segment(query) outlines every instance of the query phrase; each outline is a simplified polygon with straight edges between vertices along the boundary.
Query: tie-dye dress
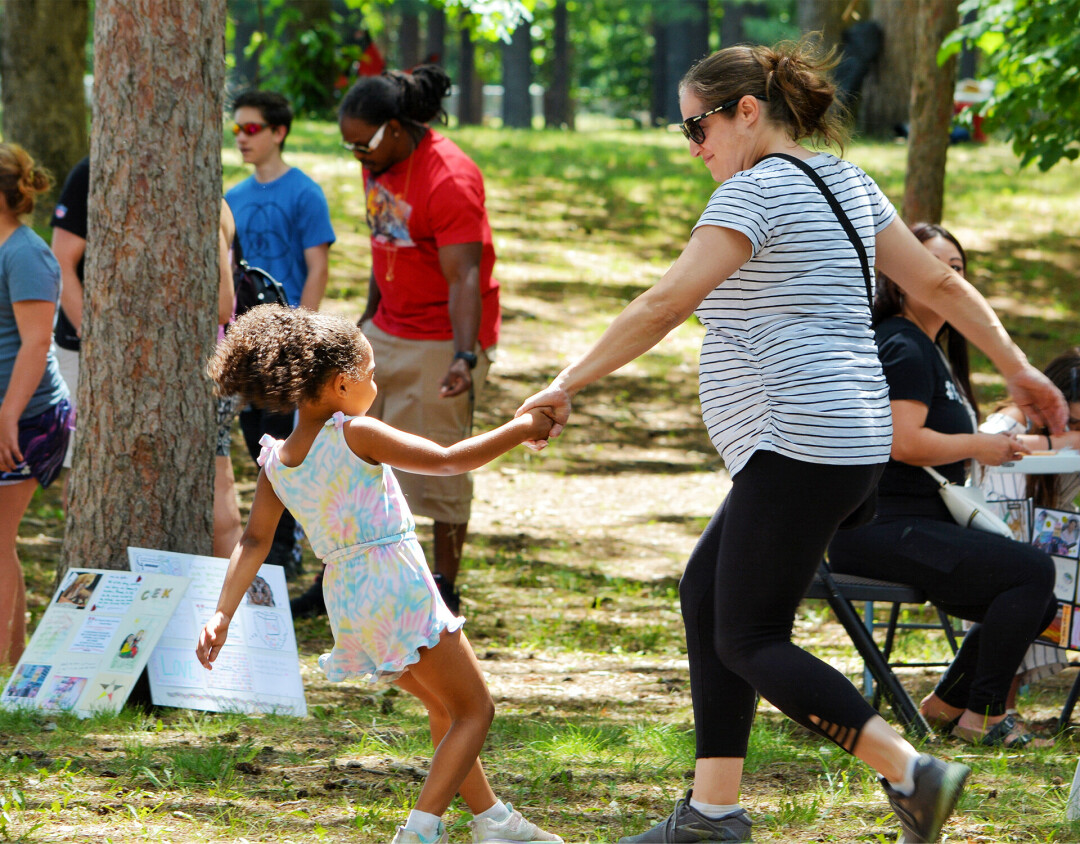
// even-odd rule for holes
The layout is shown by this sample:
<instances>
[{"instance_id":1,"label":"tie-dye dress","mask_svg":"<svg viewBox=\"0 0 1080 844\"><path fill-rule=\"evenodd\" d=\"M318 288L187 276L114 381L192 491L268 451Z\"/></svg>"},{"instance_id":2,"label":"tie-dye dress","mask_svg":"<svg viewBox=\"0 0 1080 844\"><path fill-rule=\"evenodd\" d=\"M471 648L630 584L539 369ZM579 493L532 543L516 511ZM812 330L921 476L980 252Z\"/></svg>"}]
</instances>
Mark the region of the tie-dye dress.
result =
<instances>
[{"instance_id":1,"label":"tie-dye dress","mask_svg":"<svg viewBox=\"0 0 1080 844\"><path fill-rule=\"evenodd\" d=\"M332 652L320 657L320 666L331 681L364 676L372 682L395 679L419 659L419 648L435 646L443 630L458 630L465 620L452 614L441 599L414 531L414 520L390 466L368 464L353 453L344 438L345 415L336 412L316 437L301 466L283 466L280 456L281 441L264 434L259 462L281 501L303 526L315 553L326 564L323 591L335 642Z\"/></svg>"}]
</instances>

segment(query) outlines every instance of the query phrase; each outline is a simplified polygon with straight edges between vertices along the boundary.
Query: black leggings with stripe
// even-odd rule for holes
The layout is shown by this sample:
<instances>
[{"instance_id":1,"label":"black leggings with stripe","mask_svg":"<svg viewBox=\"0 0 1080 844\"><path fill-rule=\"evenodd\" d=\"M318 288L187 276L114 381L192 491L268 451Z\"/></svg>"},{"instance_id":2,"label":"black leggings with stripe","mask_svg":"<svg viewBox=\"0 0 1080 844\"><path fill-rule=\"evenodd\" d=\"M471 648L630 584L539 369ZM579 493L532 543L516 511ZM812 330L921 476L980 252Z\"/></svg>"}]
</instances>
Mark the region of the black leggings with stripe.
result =
<instances>
[{"instance_id":1,"label":"black leggings with stripe","mask_svg":"<svg viewBox=\"0 0 1080 844\"><path fill-rule=\"evenodd\" d=\"M758 694L802 725L829 738L851 753L862 727L876 713L844 675L790 642L795 613L840 522L866 498L879 479L883 465L841 466L803 462L766 451L758 451L734 478L731 491L701 536L691 556L680 584L681 607L686 630L698 758L745 757Z\"/></svg>"}]
</instances>

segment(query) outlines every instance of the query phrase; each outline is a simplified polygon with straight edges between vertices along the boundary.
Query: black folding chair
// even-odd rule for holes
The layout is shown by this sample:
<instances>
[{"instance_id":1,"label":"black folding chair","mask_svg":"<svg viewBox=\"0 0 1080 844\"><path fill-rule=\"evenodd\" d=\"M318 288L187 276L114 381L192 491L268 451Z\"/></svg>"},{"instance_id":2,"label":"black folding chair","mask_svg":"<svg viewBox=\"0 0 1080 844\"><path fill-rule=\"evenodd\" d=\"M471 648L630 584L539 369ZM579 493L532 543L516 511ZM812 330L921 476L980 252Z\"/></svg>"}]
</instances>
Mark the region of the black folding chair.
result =
<instances>
[{"instance_id":1,"label":"black folding chair","mask_svg":"<svg viewBox=\"0 0 1080 844\"><path fill-rule=\"evenodd\" d=\"M886 697L904 728L920 738L929 734L929 726L893 671L889 661L897 629L944 629L954 653L957 648L955 634L947 616L939 610L940 624L899 623L900 603L923 604L928 600L922 592L911 586L850 575L834 574L824 559L805 597L827 601L862 658L867 670L875 682L874 707L878 708L882 694ZM874 624L872 610L868 608L869 618L864 622L853 605L853 601L892 603L889 622L884 625ZM887 629L884 651L879 648L873 637L873 628L883 626ZM901 663L907 667L924 667L943 663Z\"/></svg>"},{"instance_id":2,"label":"black folding chair","mask_svg":"<svg viewBox=\"0 0 1080 844\"><path fill-rule=\"evenodd\" d=\"M1080 673L1078 673L1067 697L1058 721L1057 728L1058 733L1064 732L1070 725L1072 713L1080 697Z\"/></svg>"}]
</instances>

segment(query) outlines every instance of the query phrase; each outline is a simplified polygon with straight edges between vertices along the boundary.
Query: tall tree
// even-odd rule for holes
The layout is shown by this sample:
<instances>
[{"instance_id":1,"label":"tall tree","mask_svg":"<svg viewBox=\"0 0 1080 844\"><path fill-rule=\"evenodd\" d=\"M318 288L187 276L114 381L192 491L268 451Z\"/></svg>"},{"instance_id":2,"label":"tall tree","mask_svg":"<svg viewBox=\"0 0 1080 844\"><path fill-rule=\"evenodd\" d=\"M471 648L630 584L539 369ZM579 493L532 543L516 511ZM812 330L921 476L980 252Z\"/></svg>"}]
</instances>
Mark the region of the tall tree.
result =
<instances>
[{"instance_id":1,"label":"tall tree","mask_svg":"<svg viewBox=\"0 0 1080 844\"><path fill-rule=\"evenodd\" d=\"M957 61L955 54L939 65L938 54L946 36L955 29L959 21L958 8L959 0L920 0L915 17L916 36L914 76L910 101L911 116L904 198L902 216L911 223L919 221L939 223L942 219L946 162L953 105Z\"/></svg>"},{"instance_id":2,"label":"tall tree","mask_svg":"<svg viewBox=\"0 0 1080 844\"><path fill-rule=\"evenodd\" d=\"M573 73L569 34L569 16L566 0L557 0L552 11L553 16L552 47L549 64L549 86L545 92L544 101L544 119L546 128L574 128L574 110L571 95L571 84Z\"/></svg>"},{"instance_id":3,"label":"tall tree","mask_svg":"<svg viewBox=\"0 0 1080 844\"><path fill-rule=\"evenodd\" d=\"M664 30L662 38L657 38L657 51L660 61L654 63L654 72L658 75L656 92L659 96L654 114L662 122L674 123L682 120L679 108L678 83L689 67L708 53L709 21L707 0L667 0L657 4L655 11Z\"/></svg>"},{"instance_id":4,"label":"tall tree","mask_svg":"<svg viewBox=\"0 0 1080 844\"><path fill-rule=\"evenodd\" d=\"M459 78L457 82L459 90L458 111L458 120L461 125L479 125L482 121L482 83L476 68L476 54L475 43L469 28L467 17L462 17L459 39Z\"/></svg>"},{"instance_id":5,"label":"tall tree","mask_svg":"<svg viewBox=\"0 0 1080 844\"><path fill-rule=\"evenodd\" d=\"M846 23L845 14L851 7L851 0L797 0L796 9L798 26L802 32L820 32L824 46L830 48L840 45L840 37Z\"/></svg>"},{"instance_id":6,"label":"tall tree","mask_svg":"<svg viewBox=\"0 0 1080 844\"><path fill-rule=\"evenodd\" d=\"M415 3L408 1L398 4L400 11L400 24L398 30L398 40L399 66L403 69L411 69L420 63L422 59L420 41L420 15Z\"/></svg>"},{"instance_id":7,"label":"tall tree","mask_svg":"<svg viewBox=\"0 0 1080 844\"><path fill-rule=\"evenodd\" d=\"M21 144L39 163L52 171L59 185L74 164L87 154L88 146L86 98L84 86L88 13L86 0L8 0L3 5L3 22L0 37L0 76L2 80L2 125L4 140ZM53 202L41 202L38 208L38 220L46 220L52 209Z\"/></svg>"},{"instance_id":8,"label":"tall tree","mask_svg":"<svg viewBox=\"0 0 1080 844\"><path fill-rule=\"evenodd\" d=\"M427 14L426 49L425 59L443 65L446 61L446 11L440 7L430 8Z\"/></svg>"},{"instance_id":9,"label":"tall tree","mask_svg":"<svg viewBox=\"0 0 1080 844\"><path fill-rule=\"evenodd\" d=\"M156 0L97 0L95 14L95 122L91 146L90 249L86 274L77 445L70 489L70 511L61 558L61 570L75 564L126 569L126 546L135 545L195 553L211 552L215 418L209 382L201 372L215 337L221 170L220 162L225 20L225 0L203 0L195 4Z\"/></svg>"},{"instance_id":10,"label":"tall tree","mask_svg":"<svg viewBox=\"0 0 1080 844\"><path fill-rule=\"evenodd\" d=\"M1075 24L1080 17L1080 0L994 0L966 0L961 8L964 13L975 13L976 18L949 41L949 49L956 50L969 39L977 44L983 56L983 72L999 82L994 96L979 109L987 118L987 128L1004 131L1025 165L1037 160L1040 170L1047 170L1061 159L1075 160L1080 154L1080 30Z\"/></svg>"},{"instance_id":11,"label":"tall tree","mask_svg":"<svg viewBox=\"0 0 1080 844\"><path fill-rule=\"evenodd\" d=\"M516 128L531 128L533 113L530 88L533 77L531 22L523 21L515 30L509 43L504 43L502 47L503 90L502 109L502 118L505 126Z\"/></svg>"},{"instance_id":12,"label":"tall tree","mask_svg":"<svg viewBox=\"0 0 1080 844\"><path fill-rule=\"evenodd\" d=\"M858 117L858 126L866 135L881 136L891 135L898 125L908 123L912 79L915 36L915 16L912 7L920 5L904 0L875 0L872 18L881 28L883 35L882 51L863 84L862 97Z\"/></svg>"}]
</instances>

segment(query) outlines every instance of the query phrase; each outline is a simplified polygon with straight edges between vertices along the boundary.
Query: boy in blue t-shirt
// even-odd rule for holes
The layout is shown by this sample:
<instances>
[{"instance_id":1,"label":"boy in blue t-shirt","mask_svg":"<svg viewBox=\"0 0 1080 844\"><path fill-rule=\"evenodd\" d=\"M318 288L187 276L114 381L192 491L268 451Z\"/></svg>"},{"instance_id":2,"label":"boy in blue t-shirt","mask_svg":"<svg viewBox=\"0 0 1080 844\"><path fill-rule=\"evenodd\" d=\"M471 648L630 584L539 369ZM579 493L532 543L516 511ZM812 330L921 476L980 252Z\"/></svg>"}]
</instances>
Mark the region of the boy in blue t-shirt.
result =
<instances>
[{"instance_id":1,"label":"boy in blue t-shirt","mask_svg":"<svg viewBox=\"0 0 1080 844\"><path fill-rule=\"evenodd\" d=\"M249 264L265 270L282 284L290 305L318 310L327 285L329 249L335 238L324 192L309 176L283 162L282 153L293 116L288 102L282 95L267 91L249 91L235 99L233 132L244 162L254 166L254 174L226 192L225 198L233 214L242 255ZM260 449L259 440L264 433L283 440L293 429L293 414L272 414L250 406L240 412L240 424L249 453L256 460ZM296 537L296 522L287 510L281 517L268 562L283 566L290 580L300 572L300 547Z\"/></svg>"}]
</instances>

